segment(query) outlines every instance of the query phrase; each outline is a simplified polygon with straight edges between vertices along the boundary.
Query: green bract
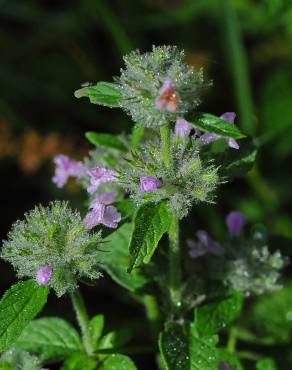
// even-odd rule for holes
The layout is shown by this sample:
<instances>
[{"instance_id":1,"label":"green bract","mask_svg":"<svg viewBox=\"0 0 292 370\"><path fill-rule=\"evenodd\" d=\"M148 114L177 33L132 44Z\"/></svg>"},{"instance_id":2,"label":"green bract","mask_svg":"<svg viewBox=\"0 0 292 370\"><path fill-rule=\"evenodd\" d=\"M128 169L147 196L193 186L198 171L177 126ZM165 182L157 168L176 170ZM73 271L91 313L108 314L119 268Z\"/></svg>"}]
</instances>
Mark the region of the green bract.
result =
<instances>
[{"instance_id":1,"label":"green bract","mask_svg":"<svg viewBox=\"0 0 292 370\"><path fill-rule=\"evenodd\" d=\"M78 278L84 278L95 279L99 277L100 273L97 268L99 260L99 255L98 246L101 240L100 233L92 233L85 228L79 213L70 209L67 203L57 201L52 203L47 207L39 206L25 215L25 220L16 222L13 226L8 236L8 240L4 242L2 253L2 257L13 265L20 277L30 277L35 278L37 271L44 266L50 266L53 271L52 278L49 284L56 292L59 297L67 291L72 291L76 288Z\"/></svg>"},{"instance_id":2,"label":"green bract","mask_svg":"<svg viewBox=\"0 0 292 370\"><path fill-rule=\"evenodd\" d=\"M203 74L202 70L194 70L194 68L186 64L184 52L179 50L174 46L167 46L155 47L154 45L152 52L141 54L137 50L124 57L126 68L121 70L121 76L117 81L120 86L120 90L122 97L119 106L123 109L131 116L134 121L149 127L156 127L164 125L174 121L185 114L199 106L202 90L206 85L203 80ZM167 79L171 80L175 86L175 90L179 97L176 112L169 112L156 108L155 103L163 85Z\"/></svg>"},{"instance_id":3,"label":"green bract","mask_svg":"<svg viewBox=\"0 0 292 370\"><path fill-rule=\"evenodd\" d=\"M149 142L138 151L133 152L131 159L125 165L120 168L119 173L120 184L130 193L138 205L151 201L158 202L163 200L168 201L172 209L179 218L185 217L194 203L201 202L212 202L214 197L214 192L219 182L218 169L212 163L204 161L200 158L200 142L196 139L185 141L178 140L175 136L172 136L170 145L171 165L167 168L163 161L163 145L158 141ZM162 186L154 192L142 192L140 188L140 179L144 176L155 176L161 181Z\"/></svg>"}]
</instances>

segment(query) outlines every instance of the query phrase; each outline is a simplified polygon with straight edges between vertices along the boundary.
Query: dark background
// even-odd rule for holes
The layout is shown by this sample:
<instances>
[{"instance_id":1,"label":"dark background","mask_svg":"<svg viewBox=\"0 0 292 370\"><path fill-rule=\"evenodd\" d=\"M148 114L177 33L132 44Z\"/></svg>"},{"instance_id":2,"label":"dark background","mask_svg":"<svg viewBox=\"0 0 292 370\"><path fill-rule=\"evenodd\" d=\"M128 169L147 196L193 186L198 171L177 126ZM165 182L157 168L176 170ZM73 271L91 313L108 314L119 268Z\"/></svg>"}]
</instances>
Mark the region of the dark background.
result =
<instances>
[{"instance_id":1,"label":"dark background","mask_svg":"<svg viewBox=\"0 0 292 370\"><path fill-rule=\"evenodd\" d=\"M132 124L122 112L90 105L87 99L76 100L72 93L84 82L111 81L123 64L122 56L133 49L150 50L152 45L174 44L186 51L188 62L196 67L204 67L206 77L214 83L208 92L201 109L219 115L226 111L235 111L238 115L237 123L243 131L255 136L260 147L256 164L246 177L220 187L217 205L196 208L189 219L190 231L195 227L208 228L214 237L220 238L225 234L224 221L225 214L234 208L244 211L252 222L260 222L268 226L271 234L286 245L292 237L292 178L291 174L292 114L292 2L283 0L121 0L0 0L0 205L0 229L1 239L5 238L11 224L37 203L45 203L55 198L71 200L74 206L81 206L82 191L72 182L63 190L57 190L50 181L53 172L52 157L57 153L67 153L77 159L82 157L90 147L83 136L85 131L129 132ZM127 320L141 320L142 308L131 301L127 295L106 277L98 282L97 287L84 287L90 313L107 312L107 327L127 325ZM73 319L70 305L66 298L59 301L52 295L45 313L61 315ZM16 279L11 267L1 262L1 289L2 293ZM138 369L148 369L153 365L148 355L136 357ZM145 336L143 329L137 336Z\"/></svg>"}]
</instances>

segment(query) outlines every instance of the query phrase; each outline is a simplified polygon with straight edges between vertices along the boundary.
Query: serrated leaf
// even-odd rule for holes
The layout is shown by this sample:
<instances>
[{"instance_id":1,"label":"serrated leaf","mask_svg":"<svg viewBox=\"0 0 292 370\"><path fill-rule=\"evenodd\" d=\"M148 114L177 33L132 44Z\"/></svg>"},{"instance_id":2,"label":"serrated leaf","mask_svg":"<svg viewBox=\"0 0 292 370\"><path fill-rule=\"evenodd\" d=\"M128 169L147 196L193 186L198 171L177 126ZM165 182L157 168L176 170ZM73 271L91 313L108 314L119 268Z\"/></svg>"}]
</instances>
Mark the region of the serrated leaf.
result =
<instances>
[{"instance_id":1,"label":"serrated leaf","mask_svg":"<svg viewBox=\"0 0 292 370\"><path fill-rule=\"evenodd\" d=\"M132 269L139 266L143 263L148 264L161 238L169 229L172 217L170 212L166 203L162 202L159 203L149 202L142 205L137 212L134 222L134 228L129 248L130 256L130 261L128 271L132 271Z\"/></svg>"},{"instance_id":2,"label":"serrated leaf","mask_svg":"<svg viewBox=\"0 0 292 370\"><path fill-rule=\"evenodd\" d=\"M200 306L195 309L195 325L197 332L201 335L210 335L214 334L218 332L224 328L236 318L240 313L243 301L243 295L239 292L232 292L230 295L215 302L207 304Z\"/></svg>"},{"instance_id":3,"label":"serrated leaf","mask_svg":"<svg viewBox=\"0 0 292 370\"><path fill-rule=\"evenodd\" d=\"M99 341L101 337L103 331L104 325L104 315L95 315L90 321L88 327L89 334L93 344L95 350L96 349L98 348Z\"/></svg>"},{"instance_id":4,"label":"serrated leaf","mask_svg":"<svg viewBox=\"0 0 292 370\"><path fill-rule=\"evenodd\" d=\"M38 285L34 280L29 280L25 281L21 281L14 285L5 293L0 302L0 351L3 351L12 345L20 335L29 322L38 314L46 303L49 291L48 287Z\"/></svg>"},{"instance_id":5,"label":"serrated leaf","mask_svg":"<svg viewBox=\"0 0 292 370\"><path fill-rule=\"evenodd\" d=\"M190 324L189 347L191 365L190 368L192 370L218 370L218 364L219 360L218 355L218 350L216 347L218 341L218 337L213 335L214 336L199 336L196 329L195 323Z\"/></svg>"},{"instance_id":6,"label":"serrated leaf","mask_svg":"<svg viewBox=\"0 0 292 370\"><path fill-rule=\"evenodd\" d=\"M93 145L106 147L118 150L123 152L127 152L129 150L120 138L116 136L111 134L104 133L88 132L85 135L89 142L93 144Z\"/></svg>"},{"instance_id":7,"label":"serrated leaf","mask_svg":"<svg viewBox=\"0 0 292 370\"><path fill-rule=\"evenodd\" d=\"M97 361L83 353L75 353L69 357L64 363L61 369L62 370L95 370L97 366Z\"/></svg>"},{"instance_id":8,"label":"serrated leaf","mask_svg":"<svg viewBox=\"0 0 292 370\"><path fill-rule=\"evenodd\" d=\"M112 279L125 288L131 291L136 291L144 287L148 281L146 277L140 270L136 269L130 274L127 271L129 256L129 241L132 235L133 225L129 223L126 223L109 235L105 240L104 248L105 252L101 254L101 266L112 278Z\"/></svg>"},{"instance_id":9,"label":"serrated leaf","mask_svg":"<svg viewBox=\"0 0 292 370\"><path fill-rule=\"evenodd\" d=\"M215 133L223 137L239 139L246 137L235 125L225 120L211 114L199 112L193 112L188 114L186 118L192 125L206 132Z\"/></svg>"},{"instance_id":10,"label":"serrated leaf","mask_svg":"<svg viewBox=\"0 0 292 370\"><path fill-rule=\"evenodd\" d=\"M22 333L16 344L19 347L29 352L41 355L43 361L57 360L62 359L75 352L82 351L82 346L80 336L73 326L61 318L49 317L47 318L42 318L31 322Z\"/></svg>"},{"instance_id":11,"label":"serrated leaf","mask_svg":"<svg viewBox=\"0 0 292 370\"><path fill-rule=\"evenodd\" d=\"M112 354L105 359L99 368L99 370L137 370L137 369L133 361L128 357L124 355L118 354Z\"/></svg>"},{"instance_id":12,"label":"serrated leaf","mask_svg":"<svg viewBox=\"0 0 292 370\"><path fill-rule=\"evenodd\" d=\"M97 84L79 89L74 94L76 98L87 97L89 98L91 103L111 107L118 107L121 99L122 98L119 87L116 83L102 82L98 82Z\"/></svg>"},{"instance_id":13,"label":"serrated leaf","mask_svg":"<svg viewBox=\"0 0 292 370\"><path fill-rule=\"evenodd\" d=\"M257 370L276 370L278 369L273 359L269 358L264 358L266 359L262 359L257 362L256 367Z\"/></svg>"}]
</instances>

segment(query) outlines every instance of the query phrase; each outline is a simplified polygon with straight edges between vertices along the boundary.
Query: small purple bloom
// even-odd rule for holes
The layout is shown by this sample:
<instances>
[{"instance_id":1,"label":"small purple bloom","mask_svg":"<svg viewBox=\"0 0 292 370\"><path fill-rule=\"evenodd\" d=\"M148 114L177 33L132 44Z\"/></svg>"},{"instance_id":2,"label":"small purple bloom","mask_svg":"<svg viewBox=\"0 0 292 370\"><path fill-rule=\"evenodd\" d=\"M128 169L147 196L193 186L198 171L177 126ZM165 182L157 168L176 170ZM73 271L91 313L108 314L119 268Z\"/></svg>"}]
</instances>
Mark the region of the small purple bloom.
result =
<instances>
[{"instance_id":1,"label":"small purple bloom","mask_svg":"<svg viewBox=\"0 0 292 370\"><path fill-rule=\"evenodd\" d=\"M49 266L45 266L41 268L37 271L36 278L36 280L39 285L48 285L51 280L52 276L52 268Z\"/></svg>"},{"instance_id":2,"label":"small purple bloom","mask_svg":"<svg viewBox=\"0 0 292 370\"><path fill-rule=\"evenodd\" d=\"M155 191L162 186L162 185L161 181L157 178L153 176L144 176L140 178L140 188L141 192L153 192Z\"/></svg>"},{"instance_id":3,"label":"small purple bloom","mask_svg":"<svg viewBox=\"0 0 292 370\"><path fill-rule=\"evenodd\" d=\"M175 128L175 136L179 137L182 139L189 136L191 131L193 127L189 122L182 118L178 118L176 121Z\"/></svg>"},{"instance_id":4,"label":"small purple bloom","mask_svg":"<svg viewBox=\"0 0 292 370\"><path fill-rule=\"evenodd\" d=\"M175 112L177 108L179 99L179 96L175 89L175 85L173 81L169 78L166 78L163 85L160 90L158 96L155 101L155 107L158 109L169 112Z\"/></svg>"},{"instance_id":5,"label":"small purple bloom","mask_svg":"<svg viewBox=\"0 0 292 370\"><path fill-rule=\"evenodd\" d=\"M118 223L121 219L121 215L114 206L107 205L115 201L117 195L115 191L109 190L97 196L94 200L90 205L91 211L88 212L83 221L85 226L90 229L100 224L104 225L111 228L116 228L118 225Z\"/></svg>"},{"instance_id":6,"label":"small purple bloom","mask_svg":"<svg viewBox=\"0 0 292 370\"><path fill-rule=\"evenodd\" d=\"M62 188L67 182L69 177L71 176L76 177L80 177L84 175L85 174L85 170L81 163L74 160L73 160L67 156L62 154L60 154L54 157L54 163L56 164L56 168L54 176L52 180L56 185L57 187Z\"/></svg>"},{"instance_id":7,"label":"small purple bloom","mask_svg":"<svg viewBox=\"0 0 292 370\"><path fill-rule=\"evenodd\" d=\"M216 141L221 138L221 136L215 133L204 133L200 138L200 139L204 144L208 144L212 142ZM219 117L233 124L236 117L236 113L234 112L226 112ZM226 140L229 147L235 149L239 149L239 145L235 139L233 138L227 138Z\"/></svg>"},{"instance_id":8,"label":"small purple bloom","mask_svg":"<svg viewBox=\"0 0 292 370\"><path fill-rule=\"evenodd\" d=\"M87 191L91 194L92 194L103 184L113 182L116 180L116 175L115 171L106 168L100 167L96 167L88 170L87 173L90 177L90 185L87 189Z\"/></svg>"},{"instance_id":9,"label":"small purple bloom","mask_svg":"<svg viewBox=\"0 0 292 370\"><path fill-rule=\"evenodd\" d=\"M243 228L246 223L247 220L245 215L241 212L237 211L233 211L229 213L226 218L226 222L230 235L235 236L239 236L241 233Z\"/></svg>"},{"instance_id":10,"label":"small purple bloom","mask_svg":"<svg viewBox=\"0 0 292 370\"><path fill-rule=\"evenodd\" d=\"M223 253L223 249L221 245L210 237L206 231L200 230L196 233L198 240L197 242L196 242L192 240L187 240L187 244L190 249L189 248L189 253L190 257L195 258L205 255L206 253L210 253L218 256L222 254Z\"/></svg>"}]
</instances>

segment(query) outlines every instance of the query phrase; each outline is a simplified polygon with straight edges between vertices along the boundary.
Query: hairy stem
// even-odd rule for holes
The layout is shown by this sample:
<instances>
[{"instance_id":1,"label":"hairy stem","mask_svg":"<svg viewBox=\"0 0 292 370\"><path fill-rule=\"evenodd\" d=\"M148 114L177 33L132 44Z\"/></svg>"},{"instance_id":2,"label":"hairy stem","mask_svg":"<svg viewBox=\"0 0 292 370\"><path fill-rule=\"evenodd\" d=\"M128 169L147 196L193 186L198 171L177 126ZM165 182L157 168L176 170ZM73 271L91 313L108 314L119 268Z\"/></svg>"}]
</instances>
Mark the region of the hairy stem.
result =
<instances>
[{"instance_id":1,"label":"hairy stem","mask_svg":"<svg viewBox=\"0 0 292 370\"><path fill-rule=\"evenodd\" d=\"M160 129L161 138L162 144L162 148L163 160L166 167L169 168L171 167L172 163L170 148L170 131L168 127L169 126L162 126Z\"/></svg>"},{"instance_id":2,"label":"hairy stem","mask_svg":"<svg viewBox=\"0 0 292 370\"><path fill-rule=\"evenodd\" d=\"M143 301L145 306L146 314L151 326L151 328L153 335L156 339L159 332L160 320L160 314L157 302L157 300L154 296L150 295L146 295L143 297Z\"/></svg>"},{"instance_id":3,"label":"hairy stem","mask_svg":"<svg viewBox=\"0 0 292 370\"><path fill-rule=\"evenodd\" d=\"M81 330L83 343L85 350L88 355L90 355L94 352L88 330L89 319L85 305L84 300L79 290L75 290L72 294L71 292L71 298L72 302L76 315L79 326Z\"/></svg>"},{"instance_id":4,"label":"hairy stem","mask_svg":"<svg viewBox=\"0 0 292 370\"><path fill-rule=\"evenodd\" d=\"M179 222L176 216L174 214L172 221L169 231L169 284L170 298L175 310L179 308L181 304L181 262L179 240Z\"/></svg>"}]
</instances>

